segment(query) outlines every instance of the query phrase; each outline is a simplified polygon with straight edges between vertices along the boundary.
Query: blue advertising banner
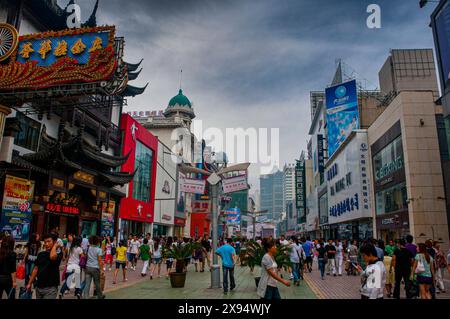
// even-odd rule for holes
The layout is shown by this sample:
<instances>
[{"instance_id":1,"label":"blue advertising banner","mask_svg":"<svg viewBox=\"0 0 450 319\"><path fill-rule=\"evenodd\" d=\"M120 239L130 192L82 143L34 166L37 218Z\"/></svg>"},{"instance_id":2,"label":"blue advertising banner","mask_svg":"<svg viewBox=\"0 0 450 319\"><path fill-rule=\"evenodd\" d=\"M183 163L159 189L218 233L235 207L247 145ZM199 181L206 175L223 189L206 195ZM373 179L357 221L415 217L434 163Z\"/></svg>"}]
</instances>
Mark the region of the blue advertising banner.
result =
<instances>
[{"instance_id":1,"label":"blue advertising banner","mask_svg":"<svg viewBox=\"0 0 450 319\"><path fill-rule=\"evenodd\" d=\"M34 181L29 180L13 176L6 175L0 222L0 232L4 232L9 234L17 241L24 242L29 240L30 227L32 215L32 201L34 193Z\"/></svg>"},{"instance_id":2,"label":"blue advertising banner","mask_svg":"<svg viewBox=\"0 0 450 319\"><path fill-rule=\"evenodd\" d=\"M326 89L326 99L327 115L326 115L328 134L328 157L331 157L354 129L359 129L358 97L357 93L356 80L352 80Z\"/></svg>"},{"instance_id":3,"label":"blue advertising banner","mask_svg":"<svg viewBox=\"0 0 450 319\"><path fill-rule=\"evenodd\" d=\"M240 224L241 218L241 213L239 208L234 208L227 210L226 214L227 218L227 223L230 224Z\"/></svg>"}]
</instances>

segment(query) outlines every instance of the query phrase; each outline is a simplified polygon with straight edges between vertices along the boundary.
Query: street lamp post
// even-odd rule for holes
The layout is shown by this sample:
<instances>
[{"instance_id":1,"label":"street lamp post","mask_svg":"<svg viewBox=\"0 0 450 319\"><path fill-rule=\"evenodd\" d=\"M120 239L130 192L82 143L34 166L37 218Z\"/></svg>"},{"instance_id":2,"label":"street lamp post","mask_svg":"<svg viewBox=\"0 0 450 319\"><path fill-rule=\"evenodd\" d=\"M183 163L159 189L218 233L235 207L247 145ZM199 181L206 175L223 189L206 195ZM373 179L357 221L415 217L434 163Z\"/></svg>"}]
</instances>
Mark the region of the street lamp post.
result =
<instances>
[{"instance_id":1,"label":"street lamp post","mask_svg":"<svg viewBox=\"0 0 450 319\"><path fill-rule=\"evenodd\" d=\"M242 211L248 214L249 212L251 215L253 226L253 241L255 241L256 237L256 218L261 215L268 212L268 210L264 210L260 211Z\"/></svg>"},{"instance_id":2,"label":"street lamp post","mask_svg":"<svg viewBox=\"0 0 450 319\"><path fill-rule=\"evenodd\" d=\"M209 176L207 180L212 187L211 192L212 190L212 227L213 245L212 249L213 259L213 265L211 265L211 288L221 288L220 283L220 270L216 253L218 245L218 220L219 216L218 211L218 199L220 186L222 185L222 178L225 174L237 171L246 171L250 165L250 163L242 163L227 167L217 168L216 165L211 165L214 171L209 171L182 164L180 167L180 171L184 173L200 173Z\"/></svg>"}]
</instances>

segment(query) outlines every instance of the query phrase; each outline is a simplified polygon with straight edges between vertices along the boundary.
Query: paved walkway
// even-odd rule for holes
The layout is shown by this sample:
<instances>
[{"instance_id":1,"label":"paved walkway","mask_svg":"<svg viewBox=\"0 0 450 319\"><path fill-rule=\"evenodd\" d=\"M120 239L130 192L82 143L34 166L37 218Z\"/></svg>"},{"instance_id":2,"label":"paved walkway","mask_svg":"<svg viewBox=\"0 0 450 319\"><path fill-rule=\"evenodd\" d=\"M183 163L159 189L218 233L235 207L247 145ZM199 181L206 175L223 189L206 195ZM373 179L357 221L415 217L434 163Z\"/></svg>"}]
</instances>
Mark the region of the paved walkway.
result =
<instances>
[{"instance_id":1,"label":"paved walkway","mask_svg":"<svg viewBox=\"0 0 450 319\"><path fill-rule=\"evenodd\" d=\"M334 276L326 275L324 281L320 277L320 272L318 269L317 263L314 263L312 273L305 273L305 280L315 294L320 299L361 299L359 290L361 285L360 276L348 276L344 271L343 276ZM446 272L445 282L446 292L445 294L437 294L437 299L450 299L450 284L448 272ZM401 298L405 298L405 293L403 287L401 290Z\"/></svg>"},{"instance_id":2,"label":"paved walkway","mask_svg":"<svg viewBox=\"0 0 450 319\"><path fill-rule=\"evenodd\" d=\"M135 284L122 289L110 290L105 292L107 299L166 299L164 298L178 299L259 299L256 293L256 286L254 278L250 272L248 267L243 267L237 266L235 272L236 288L225 296L222 289L209 289L211 275L208 270L203 273L195 272L194 267L191 265L188 270L185 287L183 288L171 288L170 280L163 278L155 278L151 280L147 277ZM302 282L299 287L289 287L279 284L280 293L283 299L316 299L316 296L306 283Z\"/></svg>"}]
</instances>

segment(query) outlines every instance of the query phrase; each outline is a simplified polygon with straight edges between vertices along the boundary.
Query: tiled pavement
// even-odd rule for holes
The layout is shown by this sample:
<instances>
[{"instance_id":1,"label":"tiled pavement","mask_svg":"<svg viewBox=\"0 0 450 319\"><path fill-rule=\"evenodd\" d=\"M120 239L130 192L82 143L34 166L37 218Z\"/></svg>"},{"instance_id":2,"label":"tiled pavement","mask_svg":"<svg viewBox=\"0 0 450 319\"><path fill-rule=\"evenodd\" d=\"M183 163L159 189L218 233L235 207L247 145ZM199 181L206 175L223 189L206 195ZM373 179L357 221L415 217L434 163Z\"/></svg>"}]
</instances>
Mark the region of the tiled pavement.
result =
<instances>
[{"instance_id":1,"label":"tiled pavement","mask_svg":"<svg viewBox=\"0 0 450 319\"><path fill-rule=\"evenodd\" d=\"M320 277L320 273L316 262L314 264L312 273L305 273L305 280L315 294L320 299L360 299L360 295L359 291L360 285L360 276L348 276L344 271L343 276L333 276L325 275L324 281ZM450 282L448 273L447 271L445 277L446 294L437 294L437 299L450 299ZM404 289L401 289L401 298L405 298Z\"/></svg>"},{"instance_id":2,"label":"tiled pavement","mask_svg":"<svg viewBox=\"0 0 450 319\"><path fill-rule=\"evenodd\" d=\"M243 267L237 266L235 272L236 283L237 285L233 291L224 296L222 289L209 289L211 275L208 270L203 273L195 272L194 267L190 266L187 274L186 283L184 288L171 288L170 281L164 278L158 278L151 280L148 277L136 284L123 289L105 291L107 298L116 299L132 298L135 299L161 299L161 298L182 299L258 299L256 292L256 287L253 275L250 272L248 267ZM316 299L315 295L306 283L302 282L299 287L289 287L279 284L280 294L283 299Z\"/></svg>"}]
</instances>

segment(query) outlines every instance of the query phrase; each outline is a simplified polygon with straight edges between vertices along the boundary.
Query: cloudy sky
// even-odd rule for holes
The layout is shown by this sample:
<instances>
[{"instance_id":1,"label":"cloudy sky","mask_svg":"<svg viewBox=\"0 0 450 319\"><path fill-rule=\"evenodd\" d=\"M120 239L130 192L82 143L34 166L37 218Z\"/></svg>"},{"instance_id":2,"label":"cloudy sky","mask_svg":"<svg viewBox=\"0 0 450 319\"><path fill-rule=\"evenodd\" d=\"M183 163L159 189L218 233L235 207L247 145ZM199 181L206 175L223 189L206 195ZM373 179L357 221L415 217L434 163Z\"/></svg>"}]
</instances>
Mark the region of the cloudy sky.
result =
<instances>
[{"instance_id":1,"label":"cloudy sky","mask_svg":"<svg viewBox=\"0 0 450 319\"><path fill-rule=\"evenodd\" d=\"M432 31L428 26L430 14L435 4L431 2L426 9L419 9L419 0L264 0L101 0L98 15L98 24L117 25L118 34L126 38L126 61L134 63L144 57L143 72L133 85L142 86L149 82L149 86L144 95L129 100L125 111L164 109L171 97L177 94L181 67L183 71L182 89L193 103L197 118L203 120L203 127L280 128L280 165L294 161L306 147L307 135L311 121L309 105L309 90L322 90L331 82L334 72L336 59L341 58L350 66L348 74L366 80L368 90L378 87L377 73L392 48L433 48ZM367 7L371 2L381 6L382 29L370 29L366 27ZM90 13L95 0L77 0L82 8L83 22ZM257 186L258 165L252 171L251 183ZM63 7L69 0L58 0Z\"/></svg>"}]
</instances>

